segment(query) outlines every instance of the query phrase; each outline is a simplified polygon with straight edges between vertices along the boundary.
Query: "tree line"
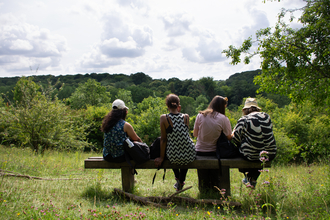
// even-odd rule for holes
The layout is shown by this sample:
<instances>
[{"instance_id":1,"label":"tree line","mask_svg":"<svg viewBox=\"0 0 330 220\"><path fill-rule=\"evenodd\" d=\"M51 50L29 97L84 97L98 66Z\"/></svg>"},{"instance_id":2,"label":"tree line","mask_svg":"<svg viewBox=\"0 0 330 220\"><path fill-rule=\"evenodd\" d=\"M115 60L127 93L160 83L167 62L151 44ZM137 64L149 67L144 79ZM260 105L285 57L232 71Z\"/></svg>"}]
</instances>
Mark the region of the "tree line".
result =
<instances>
[{"instance_id":1,"label":"tree line","mask_svg":"<svg viewBox=\"0 0 330 220\"><path fill-rule=\"evenodd\" d=\"M120 90L124 89L131 92L133 103L140 103L145 98L151 96L162 97L169 93L174 93L181 96L186 96L195 99L207 99L209 102L217 93L229 98L229 108L233 109L240 105L243 97L249 96L254 97L259 86L254 84L253 80L256 75L260 74L260 70L256 70L232 74L227 80L215 80L211 77L203 77L198 80L187 79L181 80L177 78L163 79L153 79L149 76L141 72L129 75L121 74L115 74L103 73L99 74L93 73L89 74L63 75L65 76L40 75L32 76L33 81L41 85L46 86L50 83L54 85L57 92L58 99L63 100L68 99L76 90L80 85L85 83L89 80L93 80L101 84L108 93L111 100L113 100ZM1 78L0 83L0 93L5 94L10 101L13 101L13 90L20 77L11 77L9 78ZM285 96L264 93L263 95L272 99L282 107L291 101Z\"/></svg>"}]
</instances>

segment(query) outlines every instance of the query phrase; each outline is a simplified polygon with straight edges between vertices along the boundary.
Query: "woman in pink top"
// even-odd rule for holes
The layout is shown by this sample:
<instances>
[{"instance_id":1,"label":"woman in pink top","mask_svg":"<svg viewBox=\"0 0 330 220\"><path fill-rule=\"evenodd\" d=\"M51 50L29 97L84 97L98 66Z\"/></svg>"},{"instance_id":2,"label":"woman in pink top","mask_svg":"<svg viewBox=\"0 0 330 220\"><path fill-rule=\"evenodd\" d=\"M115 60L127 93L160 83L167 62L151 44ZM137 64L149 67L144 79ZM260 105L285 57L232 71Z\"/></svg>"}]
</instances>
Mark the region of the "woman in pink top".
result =
<instances>
[{"instance_id":1,"label":"woman in pink top","mask_svg":"<svg viewBox=\"0 0 330 220\"><path fill-rule=\"evenodd\" d=\"M225 115L225 109L227 105L228 99L221 96L215 96L210 103L207 109L203 111L200 111L196 118L195 122L193 135L197 138L197 142L195 146L197 155L202 156L216 156L216 147L217 141L221 134L222 131L229 140L233 139L232 138L232 132L231 125L229 119ZM198 169L199 189L202 192L208 191L212 189L216 190L214 186L220 187L219 183L221 175L219 169Z\"/></svg>"}]
</instances>

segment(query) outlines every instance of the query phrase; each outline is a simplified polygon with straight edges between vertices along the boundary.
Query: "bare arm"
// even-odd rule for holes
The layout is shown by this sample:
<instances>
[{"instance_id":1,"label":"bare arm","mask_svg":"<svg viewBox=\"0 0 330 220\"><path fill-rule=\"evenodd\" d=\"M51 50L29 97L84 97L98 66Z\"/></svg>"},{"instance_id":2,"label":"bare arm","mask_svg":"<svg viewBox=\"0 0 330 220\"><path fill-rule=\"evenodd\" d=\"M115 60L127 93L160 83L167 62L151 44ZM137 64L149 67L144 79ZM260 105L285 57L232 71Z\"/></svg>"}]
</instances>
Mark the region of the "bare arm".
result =
<instances>
[{"instance_id":1,"label":"bare arm","mask_svg":"<svg viewBox=\"0 0 330 220\"><path fill-rule=\"evenodd\" d=\"M229 141L232 140L234 133L233 133L229 135L228 134L227 138Z\"/></svg>"},{"instance_id":2,"label":"bare arm","mask_svg":"<svg viewBox=\"0 0 330 220\"><path fill-rule=\"evenodd\" d=\"M126 132L128 136L131 139L129 140L136 141L142 142L142 141L139 136L138 137L134 130L132 126L127 122L124 125L124 132Z\"/></svg>"},{"instance_id":3,"label":"bare arm","mask_svg":"<svg viewBox=\"0 0 330 220\"><path fill-rule=\"evenodd\" d=\"M197 125L194 129L193 134L194 137L198 137L198 135L199 129Z\"/></svg>"},{"instance_id":4,"label":"bare arm","mask_svg":"<svg viewBox=\"0 0 330 220\"><path fill-rule=\"evenodd\" d=\"M199 129L198 121L198 117L196 117L194 128L193 135L194 137L198 137Z\"/></svg>"}]
</instances>

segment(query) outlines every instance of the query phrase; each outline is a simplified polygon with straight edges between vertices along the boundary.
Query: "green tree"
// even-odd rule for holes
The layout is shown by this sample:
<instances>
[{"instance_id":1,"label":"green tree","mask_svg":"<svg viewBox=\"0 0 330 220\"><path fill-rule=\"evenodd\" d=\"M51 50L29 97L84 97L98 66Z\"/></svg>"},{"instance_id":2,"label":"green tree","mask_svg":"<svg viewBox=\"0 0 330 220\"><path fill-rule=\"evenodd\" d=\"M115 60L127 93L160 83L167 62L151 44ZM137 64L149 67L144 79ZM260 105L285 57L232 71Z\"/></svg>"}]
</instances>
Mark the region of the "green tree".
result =
<instances>
[{"instance_id":1,"label":"green tree","mask_svg":"<svg viewBox=\"0 0 330 220\"><path fill-rule=\"evenodd\" d=\"M253 42L251 37L244 41L238 49L231 45L228 49L223 51L227 56L232 58L231 64L236 64L241 62L241 54L247 54L243 61L248 64L252 56L259 54L262 60L261 66L263 71L253 80L261 86L259 90L271 93L277 93L287 95L293 100L297 102L303 102L303 100L310 100L317 105L323 105L325 101L328 107L330 103L330 46L330 9L330 0L305 0L306 6L302 8L302 14L298 21L303 25L298 29L292 29L288 23L284 21L285 15L289 12L294 13L295 10L284 10L280 13L274 29L268 28L259 30L256 34L256 42L258 46L256 51L250 52ZM295 20L291 15L290 22Z\"/></svg>"},{"instance_id":2,"label":"green tree","mask_svg":"<svg viewBox=\"0 0 330 220\"><path fill-rule=\"evenodd\" d=\"M70 96L69 101L71 107L75 109L77 109L86 108L88 105L93 106L98 106L104 103L109 103L110 101L110 93L106 91L106 87L102 86L101 85L100 83L93 79L88 79L87 83L81 84L80 84L73 94Z\"/></svg>"},{"instance_id":3,"label":"green tree","mask_svg":"<svg viewBox=\"0 0 330 220\"><path fill-rule=\"evenodd\" d=\"M179 96L180 100L181 110L182 113L185 113L191 116L195 115L196 113L195 101L192 97L184 96Z\"/></svg>"},{"instance_id":4,"label":"green tree","mask_svg":"<svg viewBox=\"0 0 330 220\"><path fill-rule=\"evenodd\" d=\"M209 103L207 98L205 96L201 95L197 97L196 100L195 104L196 106L196 112L204 110L208 107Z\"/></svg>"},{"instance_id":5,"label":"green tree","mask_svg":"<svg viewBox=\"0 0 330 220\"><path fill-rule=\"evenodd\" d=\"M210 101L211 101L216 94L215 91L216 86L216 82L213 79L213 77L203 77L197 81L197 86L199 85L203 95Z\"/></svg>"},{"instance_id":6,"label":"green tree","mask_svg":"<svg viewBox=\"0 0 330 220\"><path fill-rule=\"evenodd\" d=\"M4 107L5 105L3 98L0 96L0 107Z\"/></svg>"},{"instance_id":7,"label":"green tree","mask_svg":"<svg viewBox=\"0 0 330 220\"><path fill-rule=\"evenodd\" d=\"M131 91L123 89L119 89L117 95L116 94L116 99L120 99L124 101L125 105L131 110L135 109L134 108L134 104L132 100L132 96Z\"/></svg>"},{"instance_id":8,"label":"green tree","mask_svg":"<svg viewBox=\"0 0 330 220\"><path fill-rule=\"evenodd\" d=\"M159 135L160 137L160 117L161 115L166 113L167 111L167 107L164 99L157 97L149 97L145 99L142 102L137 105L137 110L135 111L139 113L140 114L135 116L134 123L132 123L132 124L136 132L142 139L142 140L150 145L154 139L156 139ZM129 118L127 121L130 122Z\"/></svg>"},{"instance_id":9,"label":"green tree","mask_svg":"<svg viewBox=\"0 0 330 220\"><path fill-rule=\"evenodd\" d=\"M84 124L88 126L86 130L87 134L88 133L87 137L88 141L91 145L86 147L85 150L93 149L94 150L101 151L103 147L103 138L104 134L100 130L104 117L110 112L111 108L111 103L107 104L109 105L97 106L88 106L86 111L84 111Z\"/></svg>"},{"instance_id":10,"label":"green tree","mask_svg":"<svg viewBox=\"0 0 330 220\"><path fill-rule=\"evenodd\" d=\"M22 77L18 82L14 90L14 96L16 101L16 105L12 105L6 108L1 109L0 125L4 125L4 129L1 133L5 139L6 143L14 143L18 146L25 146L30 147L36 152L43 151L48 148L57 149L80 149L89 144L85 141L86 135L85 130L85 126L82 122L80 113L76 111L71 110L55 97L52 97L52 92L55 88L48 88L41 91L43 92L37 91L40 87L33 82L31 78Z\"/></svg>"}]
</instances>

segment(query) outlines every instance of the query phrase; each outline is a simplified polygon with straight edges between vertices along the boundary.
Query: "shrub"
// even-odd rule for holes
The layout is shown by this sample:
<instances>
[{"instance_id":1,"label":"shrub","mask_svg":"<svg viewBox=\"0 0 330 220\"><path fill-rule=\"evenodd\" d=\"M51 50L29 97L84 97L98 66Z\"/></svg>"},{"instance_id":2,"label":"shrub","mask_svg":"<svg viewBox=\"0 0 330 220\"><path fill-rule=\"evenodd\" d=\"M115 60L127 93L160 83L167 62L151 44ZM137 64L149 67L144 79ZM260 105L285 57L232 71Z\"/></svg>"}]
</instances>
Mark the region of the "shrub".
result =
<instances>
[{"instance_id":1,"label":"shrub","mask_svg":"<svg viewBox=\"0 0 330 220\"><path fill-rule=\"evenodd\" d=\"M86 138L85 126L78 111L72 111L61 102L56 97L52 100L50 96L51 92L43 91L38 90L40 87L33 82L31 78L22 77L18 82L14 90L14 97L16 101L15 106L13 105L1 109L2 114L0 120L0 125L6 125L1 132L6 143L14 143L19 146L30 147L36 152L43 151L48 148L65 150L66 149L80 149L87 145Z\"/></svg>"}]
</instances>

